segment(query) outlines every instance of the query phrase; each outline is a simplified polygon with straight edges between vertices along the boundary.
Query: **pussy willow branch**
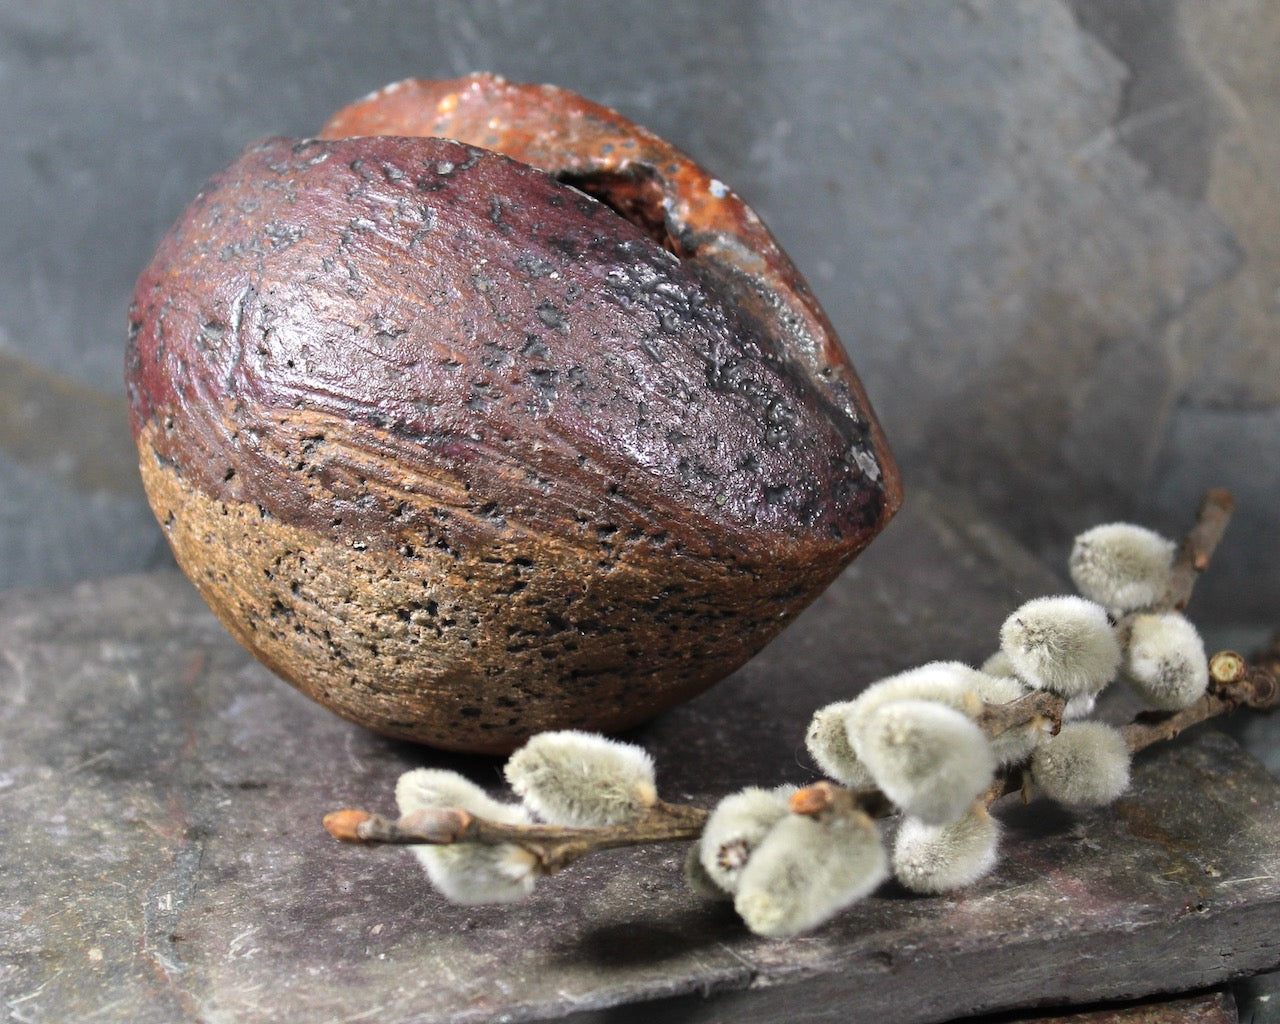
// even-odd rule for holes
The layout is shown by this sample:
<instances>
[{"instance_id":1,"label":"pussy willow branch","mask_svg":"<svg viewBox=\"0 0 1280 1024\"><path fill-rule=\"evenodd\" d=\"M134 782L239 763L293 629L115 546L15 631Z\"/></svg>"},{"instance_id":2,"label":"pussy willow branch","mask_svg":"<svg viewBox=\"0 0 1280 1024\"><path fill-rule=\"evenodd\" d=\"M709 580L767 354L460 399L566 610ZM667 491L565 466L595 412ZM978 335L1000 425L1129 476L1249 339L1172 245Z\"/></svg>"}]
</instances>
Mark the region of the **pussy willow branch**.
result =
<instances>
[{"instance_id":1,"label":"pussy willow branch","mask_svg":"<svg viewBox=\"0 0 1280 1024\"><path fill-rule=\"evenodd\" d=\"M1187 728L1244 706L1264 712L1280 708L1280 650L1280 635L1270 650L1272 658L1260 657L1251 664L1237 653L1224 650L1209 660L1210 682L1205 695L1189 707L1173 713L1143 712L1121 730L1132 753L1158 742L1172 739ZM800 790L791 797L790 808L793 813L816 815L851 803L872 817L890 817L898 811L877 788L850 792L826 780ZM1037 714L1052 719L1060 720L1063 698L1037 692L1007 705L988 707L977 722L1013 720L1017 716L997 714L1020 705L1027 710L1024 718L1013 725L1028 725ZM1030 791L1026 766L1021 764L1001 770L980 799L987 807L1005 795Z\"/></svg>"},{"instance_id":2,"label":"pussy willow branch","mask_svg":"<svg viewBox=\"0 0 1280 1024\"><path fill-rule=\"evenodd\" d=\"M334 837L349 842L383 844L515 843L532 853L548 875L594 851L651 843L697 839L710 812L697 807L659 802L642 819L616 826L577 828L542 825L508 825L477 817L460 808L423 809L394 820L362 810L348 809L327 814L323 824ZM1188 727L1243 706L1266 711L1280 706L1280 632L1252 665L1233 652L1221 652L1210 659L1210 685L1205 695L1190 707L1177 712L1143 713L1122 730L1132 752L1174 737ZM1232 515L1235 501L1227 490L1210 490L1203 497L1195 524L1181 542L1164 596L1150 611L1181 609L1188 604L1196 580L1207 567ZM1004 705L986 705L976 721L992 739L1010 729L1040 724L1052 732L1060 728L1065 699L1039 690ZM826 780L796 791L789 805L794 814L819 815L835 809L854 807L877 819L897 813L894 805L879 789L849 790ZM1020 764L1003 769L980 799L989 805L1003 796L1028 789L1026 765ZM1116 629L1125 630L1129 623L1122 619Z\"/></svg>"},{"instance_id":3,"label":"pussy willow branch","mask_svg":"<svg viewBox=\"0 0 1280 1024\"><path fill-rule=\"evenodd\" d=\"M1184 536L1178 548L1164 593L1152 607L1129 614L1116 623L1116 631L1122 643L1126 642L1134 619L1141 613L1183 610L1189 602L1199 576L1207 569L1233 515L1235 504L1232 494L1224 489L1209 489L1202 497L1195 522ZM1155 712L1142 714L1123 730L1131 751L1135 752L1160 739L1168 739L1194 724L1234 709L1244 702L1235 698L1235 691L1218 695L1218 678L1211 675L1210 691L1190 708L1174 713ZM987 806L1006 795L1021 792L1026 800L1030 794L1030 779L1026 764L1010 765L999 773L982 798ZM1061 705L1051 728L1055 733L1061 724Z\"/></svg>"},{"instance_id":4,"label":"pussy willow branch","mask_svg":"<svg viewBox=\"0 0 1280 1024\"><path fill-rule=\"evenodd\" d=\"M1138 714L1132 722L1122 727L1121 731L1132 754L1159 742L1173 739L1186 729L1212 718L1246 707L1259 711L1271 711L1280 707L1280 661L1251 663L1233 651L1222 651L1209 658L1210 682L1205 694L1190 706L1175 712L1144 711ZM1025 765L1016 765L1000 773L982 798L988 806L1005 795L1020 792L1029 793L1030 782Z\"/></svg>"},{"instance_id":5,"label":"pussy willow branch","mask_svg":"<svg viewBox=\"0 0 1280 1024\"><path fill-rule=\"evenodd\" d=\"M517 844L537 857L543 874L552 874L588 853L619 847L697 838L708 816L707 810L687 805L671 804L659 801L639 820L620 825L576 828L545 825L509 825L478 817L460 808L430 808L418 810L393 820L365 811L350 809L333 812L324 818L325 828L336 838L349 842L392 844L429 844L476 843L486 845Z\"/></svg>"}]
</instances>

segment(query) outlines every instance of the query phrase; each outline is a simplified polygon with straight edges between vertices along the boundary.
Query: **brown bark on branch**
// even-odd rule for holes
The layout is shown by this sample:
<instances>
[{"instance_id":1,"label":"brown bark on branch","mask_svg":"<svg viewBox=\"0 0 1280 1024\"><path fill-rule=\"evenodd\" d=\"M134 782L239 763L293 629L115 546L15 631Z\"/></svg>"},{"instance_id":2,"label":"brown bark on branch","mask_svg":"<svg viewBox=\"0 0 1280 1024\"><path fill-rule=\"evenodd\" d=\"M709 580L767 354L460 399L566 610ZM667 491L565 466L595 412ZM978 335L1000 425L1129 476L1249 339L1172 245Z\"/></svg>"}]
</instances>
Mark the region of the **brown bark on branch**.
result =
<instances>
[{"instance_id":1,"label":"brown bark on branch","mask_svg":"<svg viewBox=\"0 0 1280 1024\"><path fill-rule=\"evenodd\" d=\"M1234 511L1235 502L1230 492L1223 489L1211 489L1203 496L1195 524L1183 539L1174 562L1169 583L1159 607L1180 611L1187 606L1197 579L1208 567L1214 552L1224 533Z\"/></svg>"},{"instance_id":2,"label":"brown bark on branch","mask_svg":"<svg viewBox=\"0 0 1280 1024\"><path fill-rule=\"evenodd\" d=\"M348 809L331 813L324 818L325 827L334 837L347 842L407 845L445 845L455 843L475 843L484 845L517 844L537 857L543 874L551 874L589 853L612 848L698 838L709 813L701 808L658 802L644 817L626 824L595 827L568 827L548 825L509 825L478 817L460 808L428 808L414 811L396 820L361 810Z\"/></svg>"},{"instance_id":3,"label":"brown bark on branch","mask_svg":"<svg viewBox=\"0 0 1280 1024\"><path fill-rule=\"evenodd\" d=\"M977 718L976 723L990 738L994 739L1010 729L1031 725L1037 718L1045 719L1051 722L1053 732L1060 728L1062 716L1066 703L1066 699L1050 692L1037 690L1005 704L995 705L987 704Z\"/></svg>"}]
</instances>

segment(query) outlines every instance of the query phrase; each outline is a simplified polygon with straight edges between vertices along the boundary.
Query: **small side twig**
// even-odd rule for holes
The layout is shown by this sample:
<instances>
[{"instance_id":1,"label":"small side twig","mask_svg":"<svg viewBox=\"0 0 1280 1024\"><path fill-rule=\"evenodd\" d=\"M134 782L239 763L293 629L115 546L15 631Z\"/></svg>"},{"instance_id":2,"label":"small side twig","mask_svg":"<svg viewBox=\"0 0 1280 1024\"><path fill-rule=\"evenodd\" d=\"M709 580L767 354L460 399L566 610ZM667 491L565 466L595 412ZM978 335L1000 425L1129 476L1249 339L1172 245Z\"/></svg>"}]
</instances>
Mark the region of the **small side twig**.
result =
<instances>
[{"instance_id":1,"label":"small side twig","mask_svg":"<svg viewBox=\"0 0 1280 1024\"><path fill-rule=\"evenodd\" d=\"M1005 796L1016 793L1021 794L1023 804L1029 802L1032 790L1029 772L1025 763L1008 767L997 774L991 785L978 799L987 808Z\"/></svg>"},{"instance_id":2,"label":"small side twig","mask_svg":"<svg viewBox=\"0 0 1280 1024\"><path fill-rule=\"evenodd\" d=\"M1038 689L1005 704L994 705L988 704L978 716L975 722L992 740L1010 729L1032 725L1038 718L1047 721L1055 733L1060 726L1063 712L1067 702L1064 697Z\"/></svg>"},{"instance_id":3,"label":"small side twig","mask_svg":"<svg viewBox=\"0 0 1280 1024\"><path fill-rule=\"evenodd\" d=\"M535 855L544 874L552 874L588 853L627 846L698 838L709 812L697 807L659 802L641 819L620 825L579 828L545 825L510 825L475 816L461 808L431 808L415 811L396 820L358 809L344 809L325 816L324 825L333 837L348 842L395 845L473 843L485 845L516 844Z\"/></svg>"},{"instance_id":4,"label":"small side twig","mask_svg":"<svg viewBox=\"0 0 1280 1024\"><path fill-rule=\"evenodd\" d=\"M1189 602L1197 579L1206 570L1234 512L1235 502L1230 492L1223 489L1210 489L1203 496L1195 525L1184 536L1173 564L1171 576L1164 596L1158 607L1174 610L1183 610Z\"/></svg>"}]
</instances>

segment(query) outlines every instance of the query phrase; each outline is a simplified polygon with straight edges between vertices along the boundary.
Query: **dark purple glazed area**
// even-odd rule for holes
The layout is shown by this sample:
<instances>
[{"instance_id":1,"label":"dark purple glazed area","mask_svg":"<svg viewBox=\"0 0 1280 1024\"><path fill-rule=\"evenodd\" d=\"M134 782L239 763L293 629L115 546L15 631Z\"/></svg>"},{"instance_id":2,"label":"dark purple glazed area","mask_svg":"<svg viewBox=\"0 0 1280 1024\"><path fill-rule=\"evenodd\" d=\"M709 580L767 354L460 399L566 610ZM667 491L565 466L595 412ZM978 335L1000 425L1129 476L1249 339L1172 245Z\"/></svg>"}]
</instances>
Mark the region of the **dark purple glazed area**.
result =
<instances>
[{"instance_id":1,"label":"dark purple glazed area","mask_svg":"<svg viewBox=\"0 0 1280 1024\"><path fill-rule=\"evenodd\" d=\"M608 207L538 170L486 151L439 139L386 137L325 141L266 140L213 180L163 241L134 293L128 375L135 434L151 421L154 452L209 495L254 504L287 522L371 545L395 545L401 533L446 529L483 538L514 528L541 533L575 520L602 536L615 529L697 553L728 545L756 557L815 544L836 556L865 545L885 516L883 484L868 422L779 346L778 333L745 313L760 303L736 300L732 282L674 256ZM317 487L332 497L318 508Z\"/></svg>"}]
</instances>

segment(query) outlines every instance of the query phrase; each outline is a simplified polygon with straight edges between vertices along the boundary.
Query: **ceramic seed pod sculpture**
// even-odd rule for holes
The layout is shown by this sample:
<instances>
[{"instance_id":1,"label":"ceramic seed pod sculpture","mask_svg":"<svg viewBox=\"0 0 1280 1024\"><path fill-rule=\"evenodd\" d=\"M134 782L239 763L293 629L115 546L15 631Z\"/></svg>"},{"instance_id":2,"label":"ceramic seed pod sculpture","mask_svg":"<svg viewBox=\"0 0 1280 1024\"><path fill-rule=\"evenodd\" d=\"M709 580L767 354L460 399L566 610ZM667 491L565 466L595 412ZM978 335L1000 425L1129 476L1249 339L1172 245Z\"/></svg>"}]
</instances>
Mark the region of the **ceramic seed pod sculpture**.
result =
<instances>
[{"instance_id":1,"label":"ceramic seed pod sculpture","mask_svg":"<svg viewBox=\"0 0 1280 1024\"><path fill-rule=\"evenodd\" d=\"M144 485L181 566L231 632L271 669L332 710L383 733L453 749L506 752L537 731L566 727L618 730L695 694L743 663L828 584L890 518L900 500L897 475L855 374L816 301L756 216L727 188L651 133L567 91L479 76L448 82L405 81L336 114L318 140L265 140L213 179L167 235L136 286L126 370Z\"/></svg>"}]
</instances>

